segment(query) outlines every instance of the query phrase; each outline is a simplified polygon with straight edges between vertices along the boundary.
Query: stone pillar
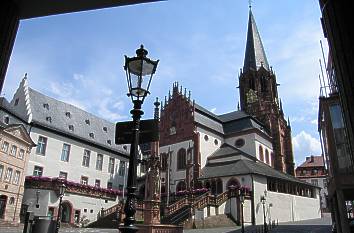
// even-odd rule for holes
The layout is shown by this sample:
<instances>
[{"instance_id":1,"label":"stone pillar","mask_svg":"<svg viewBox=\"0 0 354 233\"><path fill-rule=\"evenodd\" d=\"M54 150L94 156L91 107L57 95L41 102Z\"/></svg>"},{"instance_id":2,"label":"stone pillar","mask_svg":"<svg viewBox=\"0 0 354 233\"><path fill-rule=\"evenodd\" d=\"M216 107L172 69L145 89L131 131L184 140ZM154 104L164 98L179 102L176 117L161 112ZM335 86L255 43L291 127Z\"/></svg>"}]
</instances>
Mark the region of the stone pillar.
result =
<instances>
[{"instance_id":1,"label":"stone pillar","mask_svg":"<svg viewBox=\"0 0 354 233\"><path fill-rule=\"evenodd\" d=\"M2 0L0 3L0 61L0 93L1 93L9 61L14 43L16 36L19 24L19 11L17 6L13 0Z\"/></svg>"}]
</instances>

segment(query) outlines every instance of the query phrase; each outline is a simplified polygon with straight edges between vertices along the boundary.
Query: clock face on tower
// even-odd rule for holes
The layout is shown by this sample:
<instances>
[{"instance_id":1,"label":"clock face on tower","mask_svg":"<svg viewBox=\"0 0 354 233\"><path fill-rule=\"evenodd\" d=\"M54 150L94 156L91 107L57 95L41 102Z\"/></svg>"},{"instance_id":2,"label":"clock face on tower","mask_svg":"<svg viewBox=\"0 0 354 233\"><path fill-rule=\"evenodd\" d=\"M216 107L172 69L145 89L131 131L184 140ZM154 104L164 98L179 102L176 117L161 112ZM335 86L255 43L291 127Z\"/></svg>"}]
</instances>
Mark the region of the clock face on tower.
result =
<instances>
[{"instance_id":1,"label":"clock face on tower","mask_svg":"<svg viewBox=\"0 0 354 233\"><path fill-rule=\"evenodd\" d=\"M248 104L254 103L254 102L258 101L257 92L252 89L248 89L250 90L246 93L246 100Z\"/></svg>"}]
</instances>

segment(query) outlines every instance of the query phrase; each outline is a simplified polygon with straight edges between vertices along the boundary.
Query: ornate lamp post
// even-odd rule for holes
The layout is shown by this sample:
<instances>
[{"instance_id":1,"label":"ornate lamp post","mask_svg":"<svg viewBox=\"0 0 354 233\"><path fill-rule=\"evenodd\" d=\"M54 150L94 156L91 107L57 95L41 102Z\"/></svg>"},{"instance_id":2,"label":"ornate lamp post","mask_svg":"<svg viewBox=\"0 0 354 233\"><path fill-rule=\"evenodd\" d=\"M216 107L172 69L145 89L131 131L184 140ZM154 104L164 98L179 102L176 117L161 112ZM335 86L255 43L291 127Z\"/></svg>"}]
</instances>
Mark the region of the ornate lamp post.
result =
<instances>
[{"instance_id":1,"label":"ornate lamp post","mask_svg":"<svg viewBox=\"0 0 354 233\"><path fill-rule=\"evenodd\" d=\"M264 233L268 233L266 218L266 208L265 210L266 199L267 191L264 191L264 195L263 196L262 195L260 199L263 206L264 223Z\"/></svg>"},{"instance_id":2,"label":"ornate lamp post","mask_svg":"<svg viewBox=\"0 0 354 233\"><path fill-rule=\"evenodd\" d=\"M140 118L143 114L141 107L145 98L149 93L149 89L152 78L156 70L159 61L153 61L146 57L148 51L144 49L142 44L141 47L136 50L136 56L130 58L125 55L125 64L124 68L126 72L126 76L128 87L128 97L130 97L134 106L130 112L132 115L133 120L132 139L130 152L128 176L127 181L127 199L125 203L124 211L125 213L124 226L120 228L120 231L124 233L132 233L137 232L138 229L135 225L135 219L136 205L135 207L136 197L135 193L136 187L136 171L138 151L139 139Z\"/></svg>"},{"instance_id":3,"label":"ornate lamp post","mask_svg":"<svg viewBox=\"0 0 354 233\"><path fill-rule=\"evenodd\" d=\"M244 230L244 213L243 209L244 205L245 197L244 193L241 191L240 190L240 195L238 196L240 196L241 212L241 231L242 233L246 232Z\"/></svg>"},{"instance_id":4,"label":"ornate lamp post","mask_svg":"<svg viewBox=\"0 0 354 233\"><path fill-rule=\"evenodd\" d=\"M57 233L59 232L61 222L62 208L62 199L65 193L66 189L66 188L65 184L61 184L59 187L59 204L57 217L56 232Z\"/></svg>"}]
</instances>

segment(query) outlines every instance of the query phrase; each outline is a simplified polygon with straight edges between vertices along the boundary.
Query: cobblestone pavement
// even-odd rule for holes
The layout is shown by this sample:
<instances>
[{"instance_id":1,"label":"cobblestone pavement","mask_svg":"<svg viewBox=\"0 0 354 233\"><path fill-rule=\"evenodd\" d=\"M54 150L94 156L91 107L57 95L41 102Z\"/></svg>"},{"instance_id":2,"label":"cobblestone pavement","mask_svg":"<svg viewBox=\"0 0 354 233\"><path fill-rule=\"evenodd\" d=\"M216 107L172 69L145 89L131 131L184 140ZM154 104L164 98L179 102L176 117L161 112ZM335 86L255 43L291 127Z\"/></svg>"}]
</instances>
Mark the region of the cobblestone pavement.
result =
<instances>
[{"instance_id":1,"label":"cobblestone pavement","mask_svg":"<svg viewBox=\"0 0 354 233\"><path fill-rule=\"evenodd\" d=\"M294 222L282 223L275 228L269 231L269 233L331 233L331 219L327 216L323 217L325 218ZM222 228L202 229L188 229L184 230L184 233L240 233L241 231L239 227L227 227ZM98 229L76 228L62 228L59 233L118 233L118 229ZM22 228L10 228L2 227L0 229L0 233L22 233ZM260 233L261 226L246 226L245 233Z\"/></svg>"}]
</instances>

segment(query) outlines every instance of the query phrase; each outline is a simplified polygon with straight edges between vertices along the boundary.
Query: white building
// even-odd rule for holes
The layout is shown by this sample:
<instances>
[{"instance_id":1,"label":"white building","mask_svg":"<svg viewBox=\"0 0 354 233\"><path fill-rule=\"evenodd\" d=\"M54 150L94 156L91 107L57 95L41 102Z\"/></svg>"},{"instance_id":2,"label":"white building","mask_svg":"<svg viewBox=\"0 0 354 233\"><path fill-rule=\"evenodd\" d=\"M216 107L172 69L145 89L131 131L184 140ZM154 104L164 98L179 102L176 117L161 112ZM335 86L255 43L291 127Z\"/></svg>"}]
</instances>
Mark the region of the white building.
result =
<instances>
[{"instance_id":1,"label":"white building","mask_svg":"<svg viewBox=\"0 0 354 233\"><path fill-rule=\"evenodd\" d=\"M59 178L67 185L67 191L63 199L63 222L74 223L79 223L82 218L92 221L96 219L101 209L105 209L117 203L118 195L124 187L129 148L125 146L118 146L114 144L115 124L97 117L74 106L54 99L44 95L30 88L26 76L20 84L10 103L2 98L0 109L0 120L12 124L23 124L28 131L31 138L37 145L31 152L26 173L27 179L23 201L23 208L33 212L37 215L56 215L58 204L58 192Z\"/></svg>"}]
</instances>

